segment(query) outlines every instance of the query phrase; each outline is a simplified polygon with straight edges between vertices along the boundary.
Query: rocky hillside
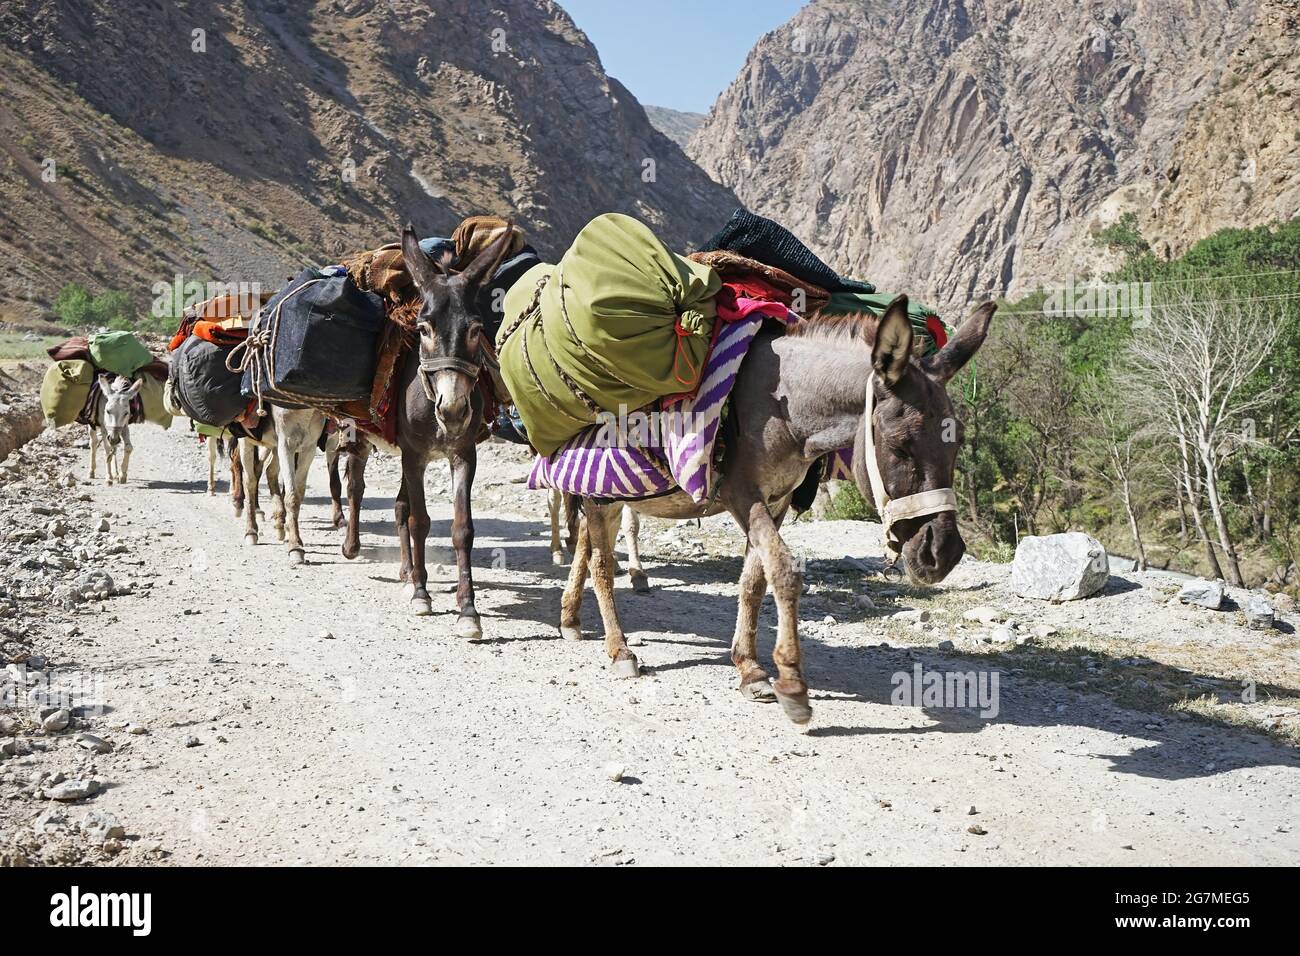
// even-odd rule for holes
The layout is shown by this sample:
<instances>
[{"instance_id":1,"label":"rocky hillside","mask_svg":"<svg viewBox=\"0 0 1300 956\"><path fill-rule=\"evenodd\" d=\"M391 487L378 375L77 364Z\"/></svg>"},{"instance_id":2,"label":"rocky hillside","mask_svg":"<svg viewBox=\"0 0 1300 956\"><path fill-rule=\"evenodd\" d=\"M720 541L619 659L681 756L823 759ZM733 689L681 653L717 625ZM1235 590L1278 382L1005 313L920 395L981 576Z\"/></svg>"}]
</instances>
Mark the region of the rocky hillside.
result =
<instances>
[{"instance_id":1,"label":"rocky hillside","mask_svg":"<svg viewBox=\"0 0 1300 956\"><path fill-rule=\"evenodd\" d=\"M1142 217L1143 230L1156 248L1167 255L1179 255L1199 239L1223 227L1256 225L1300 216L1300 4L1294 0L1261 0L1251 29L1226 59L1225 67L1205 100L1194 106L1156 190L1155 200Z\"/></svg>"},{"instance_id":2,"label":"rocky hillside","mask_svg":"<svg viewBox=\"0 0 1300 956\"><path fill-rule=\"evenodd\" d=\"M195 0L182 6L153 0L128 5L104 0L10 0L0 7L0 252L7 264L0 302L13 317L41 311L65 282L127 289L144 304L154 282L185 278L278 282L298 265L392 239L405 218L429 233L446 232L465 214L502 211L518 217L545 254L557 254L592 215L612 209L638 215L678 248L707 237L735 206L735 196L712 181L651 123L631 93L603 73L596 51L563 10L550 0L500 0L488 8L471 0Z\"/></svg>"},{"instance_id":3,"label":"rocky hillside","mask_svg":"<svg viewBox=\"0 0 1300 956\"><path fill-rule=\"evenodd\" d=\"M688 145L691 138L705 120L705 114L675 110L670 108L647 105L645 109L648 118L654 127L684 148Z\"/></svg>"},{"instance_id":4,"label":"rocky hillside","mask_svg":"<svg viewBox=\"0 0 1300 956\"><path fill-rule=\"evenodd\" d=\"M1137 211L1150 237L1176 250L1225 224L1249 225L1297 213L1297 49L1294 2L1215 0L1089 0L1064 7L1055 0L941 0L923 5L881 0L816 0L759 43L694 138L687 152L756 211L782 219L838 267L874 280L883 288L908 290L948 305L1105 266L1090 236L1126 212Z\"/></svg>"}]
</instances>

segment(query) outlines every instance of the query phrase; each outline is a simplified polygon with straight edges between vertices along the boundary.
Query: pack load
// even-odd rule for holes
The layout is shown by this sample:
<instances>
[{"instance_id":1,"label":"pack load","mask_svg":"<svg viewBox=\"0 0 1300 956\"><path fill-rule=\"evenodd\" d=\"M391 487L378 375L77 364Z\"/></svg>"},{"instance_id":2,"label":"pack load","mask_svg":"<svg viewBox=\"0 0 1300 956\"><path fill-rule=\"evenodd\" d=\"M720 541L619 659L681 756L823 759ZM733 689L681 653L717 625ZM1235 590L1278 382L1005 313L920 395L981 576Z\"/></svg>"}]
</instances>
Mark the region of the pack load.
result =
<instances>
[{"instance_id":1,"label":"pack load","mask_svg":"<svg viewBox=\"0 0 1300 956\"><path fill-rule=\"evenodd\" d=\"M47 427L60 427L74 423L87 403L96 374L95 366L89 361L71 359L54 362L46 372L41 387L41 404Z\"/></svg>"},{"instance_id":2,"label":"pack load","mask_svg":"<svg viewBox=\"0 0 1300 956\"><path fill-rule=\"evenodd\" d=\"M99 368L120 376L131 378L140 370L154 361L154 357L144 345L129 331L96 332L88 337L88 348L95 365Z\"/></svg>"},{"instance_id":3,"label":"pack load","mask_svg":"<svg viewBox=\"0 0 1300 956\"><path fill-rule=\"evenodd\" d=\"M505 321L497 337L501 372L535 449L544 456L595 421L600 414L635 410L661 397L695 390L718 316L713 302L723 283L713 268L672 253L638 220L621 214L605 214L584 226L556 265L540 264L525 272L505 295Z\"/></svg>"},{"instance_id":4,"label":"pack load","mask_svg":"<svg viewBox=\"0 0 1300 956\"><path fill-rule=\"evenodd\" d=\"M144 421L157 425L164 429L169 429L172 423L173 416L166 406L164 400L164 383L159 381L151 375L138 375L137 377L141 384L137 397L140 402Z\"/></svg>"},{"instance_id":5,"label":"pack load","mask_svg":"<svg viewBox=\"0 0 1300 956\"><path fill-rule=\"evenodd\" d=\"M360 289L344 269L323 272L308 267L262 308L249 330L248 339L234 350L242 373L241 391L245 398L255 398L261 407L265 400L294 403L343 402L369 400L374 380L379 340L385 321L384 301L377 295ZM237 367L234 355L230 367Z\"/></svg>"},{"instance_id":6,"label":"pack load","mask_svg":"<svg viewBox=\"0 0 1300 956\"><path fill-rule=\"evenodd\" d=\"M53 361L75 360L89 362L99 372L112 372L113 370L99 364L90 347L91 339L85 336L74 336L45 350ZM149 354L147 363L140 366L128 378L146 374L163 383L168 378L168 367L166 362Z\"/></svg>"},{"instance_id":7,"label":"pack load","mask_svg":"<svg viewBox=\"0 0 1300 956\"><path fill-rule=\"evenodd\" d=\"M170 394L185 415L196 422L223 428L244 414L249 403L241 393L241 374L228 368L227 361L235 347L218 345L191 334L172 355Z\"/></svg>"}]
</instances>

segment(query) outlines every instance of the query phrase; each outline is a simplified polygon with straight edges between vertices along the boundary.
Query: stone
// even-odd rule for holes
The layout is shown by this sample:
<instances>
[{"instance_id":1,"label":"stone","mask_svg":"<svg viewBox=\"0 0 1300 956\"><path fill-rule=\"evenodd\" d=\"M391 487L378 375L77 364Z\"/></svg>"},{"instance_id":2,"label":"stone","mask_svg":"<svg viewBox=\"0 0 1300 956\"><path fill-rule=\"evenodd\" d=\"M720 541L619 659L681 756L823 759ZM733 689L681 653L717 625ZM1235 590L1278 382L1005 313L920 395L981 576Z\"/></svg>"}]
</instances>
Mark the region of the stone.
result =
<instances>
[{"instance_id":1,"label":"stone","mask_svg":"<svg viewBox=\"0 0 1300 956\"><path fill-rule=\"evenodd\" d=\"M189 734L184 741L184 747L191 748L201 746L201 742L198 737Z\"/></svg>"},{"instance_id":2,"label":"stone","mask_svg":"<svg viewBox=\"0 0 1300 956\"><path fill-rule=\"evenodd\" d=\"M969 621L987 625L1007 620L1007 614L999 609L986 605L982 605L967 610L963 615L963 619Z\"/></svg>"},{"instance_id":3,"label":"stone","mask_svg":"<svg viewBox=\"0 0 1300 956\"><path fill-rule=\"evenodd\" d=\"M98 781L91 779L75 779L64 781L45 791L46 795L51 799L61 801L76 801L97 793L100 788Z\"/></svg>"},{"instance_id":4,"label":"stone","mask_svg":"<svg viewBox=\"0 0 1300 956\"><path fill-rule=\"evenodd\" d=\"M1201 579L1196 579L1185 584L1179 591L1176 596L1179 601L1184 604L1190 604L1213 610L1218 610L1222 608L1225 592L1224 581L1216 579L1212 581Z\"/></svg>"},{"instance_id":5,"label":"stone","mask_svg":"<svg viewBox=\"0 0 1300 956\"><path fill-rule=\"evenodd\" d=\"M1003 644L1016 642L1016 635L1012 629L1004 625L993 629L990 636L993 642Z\"/></svg>"},{"instance_id":6,"label":"stone","mask_svg":"<svg viewBox=\"0 0 1300 956\"><path fill-rule=\"evenodd\" d=\"M70 723L71 719L70 712L66 709L57 709L42 720L42 728L47 733L57 733L66 729Z\"/></svg>"},{"instance_id":7,"label":"stone","mask_svg":"<svg viewBox=\"0 0 1300 956\"><path fill-rule=\"evenodd\" d=\"M82 733L77 738L77 744L82 747L97 753L103 754L111 752L114 746L108 741L95 735L87 733Z\"/></svg>"},{"instance_id":8,"label":"stone","mask_svg":"<svg viewBox=\"0 0 1300 956\"><path fill-rule=\"evenodd\" d=\"M119 840L125 837L125 829L114 815L106 811L90 810L82 820L80 826L83 833L95 843L101 844L110 839Z\"/></svg>"},{"instance_id":9,"label":"stone","mask_svg":"<svg viewBox=\"0 0 1300 956\"><path fill-rule=\"evenodd\" d=\"M1022 597L1058 602L1087 598L1101 590L1109 579L1109 565L1105 549L1097 540L1080 531L1022 538L1016 550L1011 576L1011 589Z\"/></svg>"},{"instance_id":10,"label":"stone","mask_svg":"<svg viewBox=\"0 0 1300 956\"><path fill-rule=\"evenodd\" d=\"M1248 627L1253 630L1268 630L1273 628L1275 621L1274 607L1266 597L1256 594L1250 594L1246 600L1245 611Z\"/></svg>"},{"instance_id":11,"label":"stone","mask_svg":"<svg viewBox=\"0 0 1300 956\"><path fill-rule=\"evenodd\" d=\"M1041 639L1056 635L1059 631L1055 626L1047 624L1038 624L1033 627L1032 632L1033 636Z\"/></svg>"},{"instance_id":12,"label":"stone","mask_svg":"<svg viewBox=\"0 0 1300 956\"><path fill-rule=\"evenodd\" d=\"M605 765L604 770L607 779L613 782L621 782L625 773L625 765L611 762Z\"/></svg>"}]
</instances>

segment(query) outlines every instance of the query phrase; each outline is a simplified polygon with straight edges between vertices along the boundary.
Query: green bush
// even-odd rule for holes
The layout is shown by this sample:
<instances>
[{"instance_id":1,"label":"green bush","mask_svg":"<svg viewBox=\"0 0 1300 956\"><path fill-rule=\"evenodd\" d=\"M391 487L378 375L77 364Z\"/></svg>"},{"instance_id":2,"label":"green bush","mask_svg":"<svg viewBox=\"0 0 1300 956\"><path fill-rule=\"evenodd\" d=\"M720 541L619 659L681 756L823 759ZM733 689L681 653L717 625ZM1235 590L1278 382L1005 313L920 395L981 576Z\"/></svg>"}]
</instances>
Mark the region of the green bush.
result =
<instances>
[{"instance_id":1,"label":"green bush","mask_svg":"<svg viewBox=\"0 0 1300 956\"><path fill-rule=\"evenodd\" d=\"M878 520L873 507L866 502L854 483L846 481L840 483L825 512L826 520Z\"/></svg>"}]
</instances>

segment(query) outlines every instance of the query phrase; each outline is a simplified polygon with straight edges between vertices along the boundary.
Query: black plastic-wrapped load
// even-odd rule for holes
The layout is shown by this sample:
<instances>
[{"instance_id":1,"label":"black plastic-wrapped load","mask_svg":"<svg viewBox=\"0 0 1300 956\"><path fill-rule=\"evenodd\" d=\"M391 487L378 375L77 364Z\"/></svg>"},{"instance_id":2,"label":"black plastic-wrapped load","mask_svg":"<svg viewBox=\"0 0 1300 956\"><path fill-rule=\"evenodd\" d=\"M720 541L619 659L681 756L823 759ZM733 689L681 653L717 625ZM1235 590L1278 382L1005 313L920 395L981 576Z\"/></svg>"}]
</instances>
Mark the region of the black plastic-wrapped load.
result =
<instances>
[{"instance_id":1,"label":"black plastic-wrapped load","mask_svg":"<svg viewBox=\"0 0 1300 956\"><path fill-rule=\"evenodd\" d=\"M737 208L726 224L702 247L701 251L726 250L783 270L797 278L831 292L837 291L871 293L876 289L869 283L840 277L784 227L773 221L749 212L743 208Z\"/></svg>"},{"instance_id":2,"label":"black plastic-wrapped load","mask_svg":"<svg viewBox=\"0 0 1300 956\"><path fill-rule=\"evenodd\" d=\"M369 399L374 378L380 334L386 319L382 300L375 294L360 290L347 274L327 274L307 268L263 307L252 325L246 347L250 353L239 362L244 368L241 393L282 403L283 399L337 402Z\"/></svg>"},{"instance_id":3,"label":"black plastic-wrapped load","mask_svg":"<svg viewBox=\"0 0 1300 956\"><path fill-rule=\"evenodd\" d=\"M225 363L233 347L221 347L196 336L189 336L173 354L170 366L172 393L183 411L192 421L215 427L226 427L248 407L248 399L241 394L241 374L228 369Z\"/></svg>"}]
</instances>

